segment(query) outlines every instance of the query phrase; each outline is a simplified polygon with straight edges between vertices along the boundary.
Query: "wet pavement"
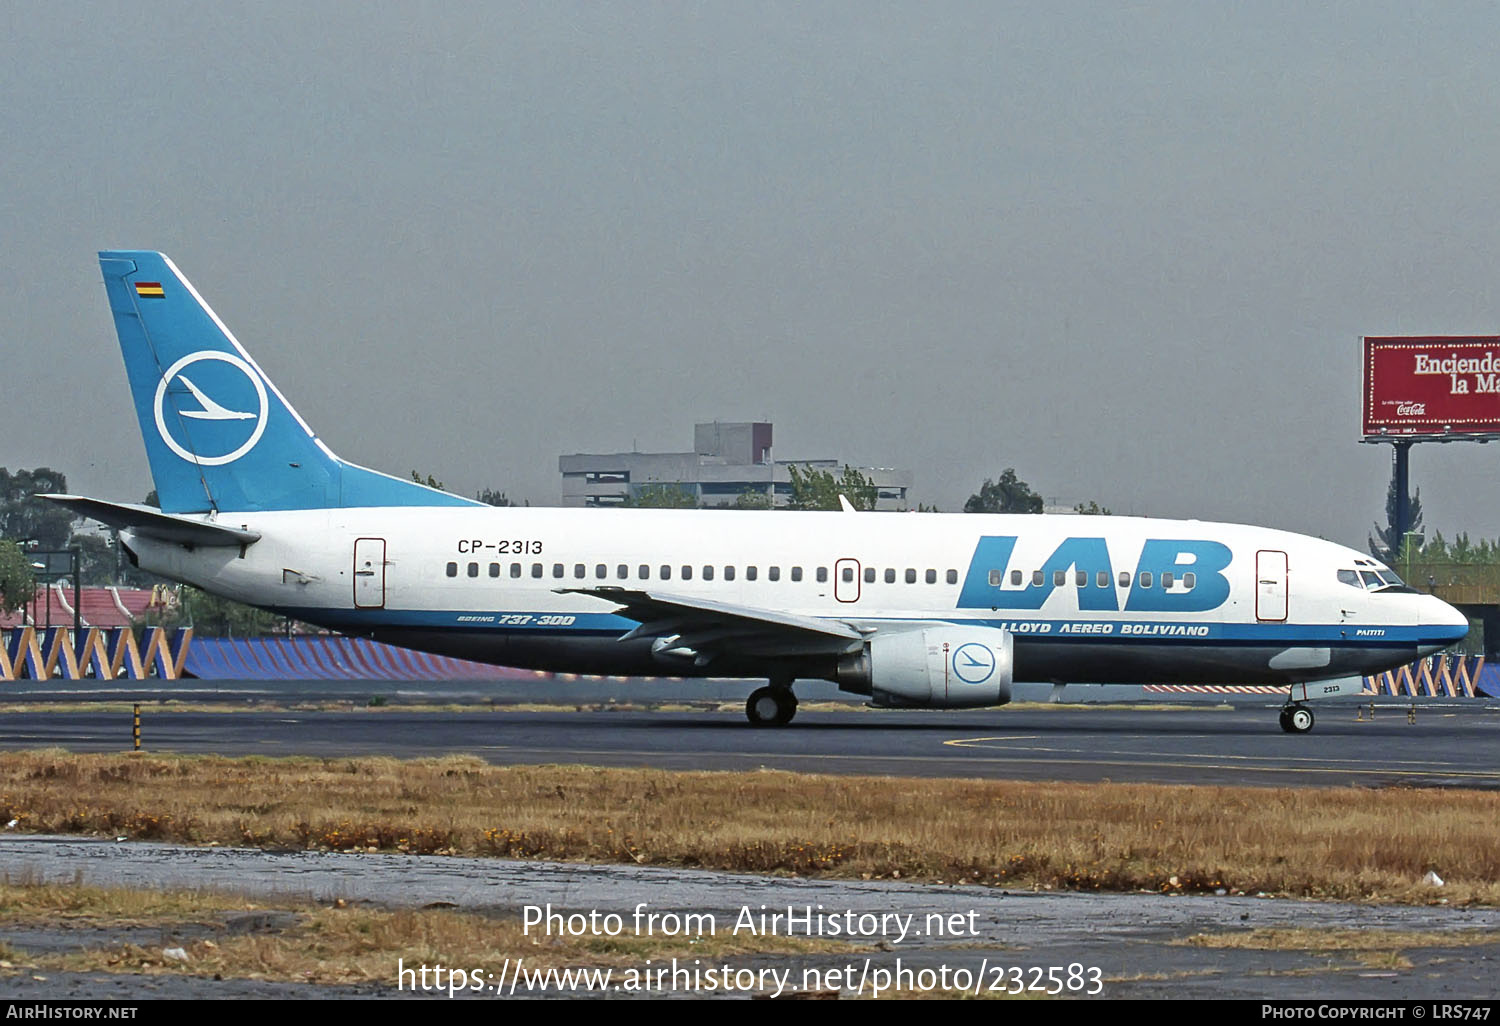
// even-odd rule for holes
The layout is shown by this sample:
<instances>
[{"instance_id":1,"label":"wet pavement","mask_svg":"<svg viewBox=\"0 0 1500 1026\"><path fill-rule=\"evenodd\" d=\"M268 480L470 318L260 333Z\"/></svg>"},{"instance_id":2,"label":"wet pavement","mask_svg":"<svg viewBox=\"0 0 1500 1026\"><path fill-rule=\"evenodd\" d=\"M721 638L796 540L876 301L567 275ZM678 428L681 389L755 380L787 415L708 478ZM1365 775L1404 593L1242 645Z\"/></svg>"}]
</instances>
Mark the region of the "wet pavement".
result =
<instances>
[{"instance_id":1,"label":"wet pavement","mask_svg":"<svg viewBox=\"0 0 1500 1026\"><path fill-rule=\"evenodd\" d=\"M771 931L850 944L836 953L730 958L730 967L785 980L784 994L803 989L870 993L874 984L964 983L969 990L1058 989L1071 996L1287 999L1475 999L1493 997L1500 963L1500 909L1366 905L1253 897L1027 892L889 881L808 880L640 866L611 866L450 857L200 848L62 837L0 837L0 873L14 881L201 890L325 903L340 899L392 907L447 903L473 912L535 918L543 929L667 936L699 932L741 936ZM24 973L4 979L12 997L132 997L399 996L395 965L389 983L350 988L137 974ZM1343 952L1225 950L1183 945L1193 934L1290 928L1485 932L1495 940L1400 949L1400 956L1383 959ZM19 952L60 950L69 947L181 943L194 929L218 931L258 927L223 920L174 933L140 925L92 934L0 925L0 937ZM694 967L679 959L680 976L631 990L615 975L608 996L703 996L708 962ZM488 996L516 978L495 967L479 967ZM583 989L552 986L550 996L583 995ZM718 993L745 996L743 989L718 987ZM260 923L273 932L291 923Z\"/></svg>"}]
</instances>

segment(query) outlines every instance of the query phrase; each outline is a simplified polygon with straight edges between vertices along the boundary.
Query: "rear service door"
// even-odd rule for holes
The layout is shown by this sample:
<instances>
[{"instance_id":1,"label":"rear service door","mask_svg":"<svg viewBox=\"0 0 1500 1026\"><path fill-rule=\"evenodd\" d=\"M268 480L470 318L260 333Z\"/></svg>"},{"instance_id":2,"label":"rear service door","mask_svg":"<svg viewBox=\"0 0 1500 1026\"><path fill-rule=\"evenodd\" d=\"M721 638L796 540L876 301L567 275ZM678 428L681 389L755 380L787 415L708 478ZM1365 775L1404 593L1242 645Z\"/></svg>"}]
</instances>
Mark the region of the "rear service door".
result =
<instances>
[{"instance_id":1,"label":"rear service door","mask_svg":"<svg viewBox=\"0 0 1500 1026\"><path fill-rule=\"evenodd\" d=\"M1256 619L1263 621L1284 622L1288 615L1288 560L1285 552L1273 550L1261 550L1256 555Z\"/></svg>"},{"instance_id":2,"label":"rear service door","mask_svg":"<svg viewBox=\"0 0 1500 1026\"><path fill-rule=\"evenodd\" d=\"M355 608L383 608L385 601L386 543L384 539L374 538L361 538L356 540L354 548L354 578L353 595Z\"/></svg>"}]
</instances>

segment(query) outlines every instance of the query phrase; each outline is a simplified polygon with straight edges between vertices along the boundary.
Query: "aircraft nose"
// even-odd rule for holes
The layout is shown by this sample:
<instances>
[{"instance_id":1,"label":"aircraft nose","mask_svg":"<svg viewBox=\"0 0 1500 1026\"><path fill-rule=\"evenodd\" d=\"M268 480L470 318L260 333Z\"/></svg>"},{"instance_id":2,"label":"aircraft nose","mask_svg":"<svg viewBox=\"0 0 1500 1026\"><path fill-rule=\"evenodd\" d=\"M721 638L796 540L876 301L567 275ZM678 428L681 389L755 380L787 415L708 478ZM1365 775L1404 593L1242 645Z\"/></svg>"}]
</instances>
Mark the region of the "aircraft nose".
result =
<instances>
[{"instance_id":1,"label":"aircraft nose","mask_svg":"<svg viewBox=\"0 0 1500 1026\"><path fill-rule=\"evenodd\" d=\"M1455 644L1466 636L1469 630L1469 621L1465 614L1436 596L1423 596L1423 606L1420 621L1424 629L1423 633L1431 638L1434 643L1445 645Z\"/></svg>"}]
</instances>

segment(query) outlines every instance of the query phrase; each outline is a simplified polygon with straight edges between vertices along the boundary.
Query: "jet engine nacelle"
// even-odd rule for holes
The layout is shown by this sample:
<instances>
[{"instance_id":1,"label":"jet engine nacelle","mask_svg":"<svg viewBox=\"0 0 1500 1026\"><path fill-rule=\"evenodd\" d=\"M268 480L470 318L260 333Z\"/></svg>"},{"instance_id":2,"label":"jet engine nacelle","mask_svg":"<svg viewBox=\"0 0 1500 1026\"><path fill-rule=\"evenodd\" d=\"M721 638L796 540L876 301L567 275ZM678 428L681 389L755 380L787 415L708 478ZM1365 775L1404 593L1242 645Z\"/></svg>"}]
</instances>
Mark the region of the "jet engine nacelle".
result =
<instances>
[{"instance_id":1,"label":"jet engine nacelle","mask_svg":"<svg viewBox=\"0 0 1500 1026\"><path fill-rule=\"evenodd\" d=\"M842 689L870 695L876 705L895 707L959 708L1003 705L1010 701L1014 667L1012 634L1004 629L954 626L875 634L858 655L844 658L839 668L838 681Z\"/></svg>"}]
</instances>

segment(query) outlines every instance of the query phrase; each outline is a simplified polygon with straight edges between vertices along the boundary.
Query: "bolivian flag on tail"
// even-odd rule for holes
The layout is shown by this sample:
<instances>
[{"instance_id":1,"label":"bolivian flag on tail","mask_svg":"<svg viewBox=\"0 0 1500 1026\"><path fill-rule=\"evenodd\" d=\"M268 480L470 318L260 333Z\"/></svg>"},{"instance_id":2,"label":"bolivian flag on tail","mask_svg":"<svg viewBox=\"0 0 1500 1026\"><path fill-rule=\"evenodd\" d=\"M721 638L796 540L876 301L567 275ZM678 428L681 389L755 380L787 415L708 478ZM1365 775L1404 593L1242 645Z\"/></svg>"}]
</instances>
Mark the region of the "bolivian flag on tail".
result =
<instances>
[{"instance_id":1,"label":"bolivian flag on tail","mask_svg":"<svg viewBox=\"0 0 1500 1026\"><path fill-rule=\"evenodd\" d=\"M164 291L160 282L146 282L142 281L135 283L134 288L138 297L151 298L164 298Z\"/></svg>"}]
</instances>

